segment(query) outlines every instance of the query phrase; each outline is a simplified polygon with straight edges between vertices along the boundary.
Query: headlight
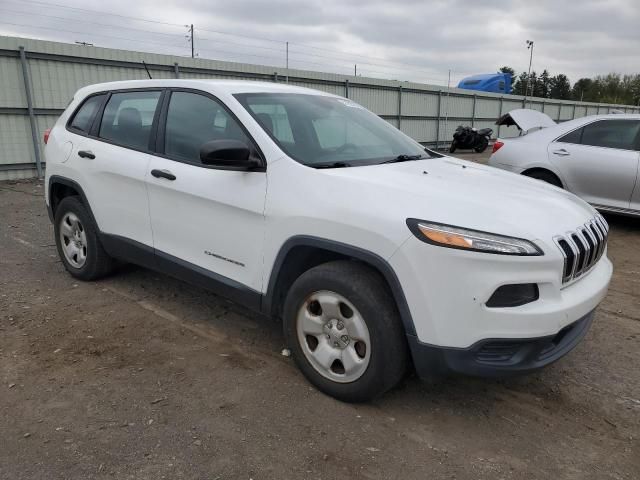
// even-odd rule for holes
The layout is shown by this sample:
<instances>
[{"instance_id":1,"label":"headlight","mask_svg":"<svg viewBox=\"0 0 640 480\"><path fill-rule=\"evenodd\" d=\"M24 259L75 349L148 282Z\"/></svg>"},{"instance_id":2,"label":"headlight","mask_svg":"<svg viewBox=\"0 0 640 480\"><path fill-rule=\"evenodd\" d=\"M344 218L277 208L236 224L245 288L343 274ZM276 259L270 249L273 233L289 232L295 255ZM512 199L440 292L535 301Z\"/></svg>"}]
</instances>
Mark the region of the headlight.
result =
<instances>
[{"instance_id":1,"label":"headlight","mask_svg":"<svg viewBox=\"0 0 640 480\"><path fill-rule=\"evenodd\" d=\"M506 236L475 230L414 219L407 219L407 226L418 239L431 244L451 248L490 253L508 255L533 256L543 255L543 251L532 242L524 239Z\"/></svg>"}]
</instances>

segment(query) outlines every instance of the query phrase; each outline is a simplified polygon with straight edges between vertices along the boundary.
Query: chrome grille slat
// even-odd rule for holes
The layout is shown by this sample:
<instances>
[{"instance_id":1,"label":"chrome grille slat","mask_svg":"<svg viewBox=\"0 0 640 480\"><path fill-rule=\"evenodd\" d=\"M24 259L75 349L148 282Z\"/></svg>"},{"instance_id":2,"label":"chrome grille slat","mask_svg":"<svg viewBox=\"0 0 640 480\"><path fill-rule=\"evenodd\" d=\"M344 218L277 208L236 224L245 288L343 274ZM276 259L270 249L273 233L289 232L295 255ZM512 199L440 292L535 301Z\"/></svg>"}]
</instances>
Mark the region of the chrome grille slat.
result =
<instances>
[{"instance_id":1,"label":"chrome grille slat","mask_svg":"<svg viewBox=\"0 0 640 480\"><path fill-rule=\"evenodd\" d=\"M598 246L599 246L597 241L595 237L590 230L589 225L585 223L585 227L586 228L582 229L582 233L589 243L590 253L589 251L588 260L586 260L586 265L590 265L593 264L597 255Z\"/></svg>"},{"instance_id":2,"label":"chrome grille slat","mask_svg":"<svg viewBox=\"0 0 640 480\"><path fill-rule=\"evenodd\" d=\"M566 284L575 280L588 272L600 259L606 248L608 233L608 224L599 214L585 224L576 228L576 230L567 232L563 235L559 235L553 238L564 258L564 265L562 277L562 283Z\"/></svg>"},{"instance_id":3,"label":"chrome grille slat","mask_svg":"<svg viewBox=\"0 0 640 480\"><path fill-rule=\"evenodd\" d=\"M590 228L591 226L592 231L598 239L599 244L597 250L597 257L596 261L600 258L603 252L604 248L604 240L605 238L602 232L599 228L596 221L592 220L590 223Z\"/></svg>"}]
</instances>

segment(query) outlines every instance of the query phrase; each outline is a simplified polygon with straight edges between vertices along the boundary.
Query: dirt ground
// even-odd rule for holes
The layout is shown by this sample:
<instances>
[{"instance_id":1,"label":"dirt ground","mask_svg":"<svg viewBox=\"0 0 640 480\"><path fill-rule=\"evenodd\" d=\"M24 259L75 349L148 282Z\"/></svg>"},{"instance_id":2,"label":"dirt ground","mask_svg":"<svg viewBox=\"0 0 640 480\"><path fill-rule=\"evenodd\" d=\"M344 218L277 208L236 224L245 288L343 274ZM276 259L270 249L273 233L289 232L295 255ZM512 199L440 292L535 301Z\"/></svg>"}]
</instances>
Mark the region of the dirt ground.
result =
<instances>
[{"instance_id":1,"label":"dirt ground","mask_svg":"<svg viewBox=\"0 0 640 480\"><path fill-rule=\"evenodd\" d=\"M327 479L334 478L381 479L640 479L640 220L608 216L611 227L609 254L616 267L609 294L598 309L594 325L584 341L563 360L534 375L506 380L454 378L429 386L410 376L401 386L373 403L361 405L343 404L312 389L288 358L281 355L283 341L279 324L262 319L210 293L144 269L127 267L113 277L94 283L81 283L68 276L57 257L51 226L44 207L42 183L31 181L0 183L0 479Z\"/></svg>"}]
</instances>

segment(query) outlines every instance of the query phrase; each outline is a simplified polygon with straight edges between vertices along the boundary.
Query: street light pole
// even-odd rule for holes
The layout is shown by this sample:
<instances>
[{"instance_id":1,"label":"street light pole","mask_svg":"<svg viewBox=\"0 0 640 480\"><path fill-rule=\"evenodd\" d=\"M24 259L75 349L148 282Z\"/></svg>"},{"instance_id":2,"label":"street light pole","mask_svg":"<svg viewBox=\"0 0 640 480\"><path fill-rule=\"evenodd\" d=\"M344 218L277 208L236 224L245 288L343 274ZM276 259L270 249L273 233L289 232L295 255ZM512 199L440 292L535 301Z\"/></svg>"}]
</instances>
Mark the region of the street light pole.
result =
<instances>
[{"instance_id":1,"label":"street light pole","mask_svg":"<svg viewBox=\"0 0 640 480\"><path fill-rule=\"evenodd\" d=\"M527 47L530 51L530 59L525 90L524 95L524 102L526 105L526 101L528 93L532 63L532 59L534 46L534 41L528 40L526 41ZM533 90L532 92L532 97L533 95Z\"/></svg>"},{"instance_id":2,"label":"street light pole","mask_svg":"<svg viewBox=\"0 0 640 480\"><path fill-rule=\"evenodd\" d=\"M190 34L191 52L191 58L194 58L194 27L192 23L190 26Z\"/></svg>"},{"instance_id":3,"label":"street light pole","mask_svg":"<svg viewBox=\"0 0 640 480\"><path fill-rule=\"evenodd\" d=\"M290 82L289 81L289 43L287 40L286 45L286 83Z\"/></svg>"}]
</instances>

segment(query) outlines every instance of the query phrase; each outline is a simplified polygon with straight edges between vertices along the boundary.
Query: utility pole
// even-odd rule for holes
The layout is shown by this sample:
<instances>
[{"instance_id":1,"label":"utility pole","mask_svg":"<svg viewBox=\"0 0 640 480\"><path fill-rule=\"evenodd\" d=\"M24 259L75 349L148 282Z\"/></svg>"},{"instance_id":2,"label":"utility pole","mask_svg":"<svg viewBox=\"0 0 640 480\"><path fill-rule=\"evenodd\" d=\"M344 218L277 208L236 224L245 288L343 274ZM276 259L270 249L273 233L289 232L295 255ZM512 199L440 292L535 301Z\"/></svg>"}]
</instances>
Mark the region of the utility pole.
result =
<instances>
[{"instance_id":1,"label":"utility pole","mask_svg":"<svg viewBox=\"0 0 640 480\"><path fill-rule=\"evenodd\" d=\"M190 34L191 52L191 58L194 58L194 27L192 23L190 26Z\"/></svg>"},{"instance_id":2,"label":"utility pole","mask_svg":"<svg viewBox=\"0 0 640 480\"><path fill-rule=\"evenodd\" d=\"M287 40L286 45L286 83L288 83L289 79L288 73L289 67L289 43Z\"/></svg>"},{"instance_id":3,"label":"utility pole","mask_svg":"<svg viewBox=\"0 0 640 480\"><path fill-rule=\"evenodd\" d=\"M524 102L523 102L526 106L526 101L527 97L530 78L532 64L532 60L534 45L534 41L528 40L526 41L527 47L530 51L530 59L528 72L527 76L527 80L525 88ZM533 88L532 90L532 97L533 95Z\"/></svg>"},{"instance_id":4,"label":"utility pole","mask_svg":"<svg viewBox=\"0 0 640 480\"><path fill-rule=\"evenodd\" d=\"M448 133L448 125L449 105L450 95L451 75L451 71L449 68L448 75L447 92L447 96L445 114L445 120L444 129L445 137ZM445 138L445 146L446 144L446 136Z\"/></svg>"},{"instance_id":5,"label":"utility pole","mask_svg":"<svg viewBox=\"0 0 640 480\"><path fill-rule=\"evenodd\" d=\"M354 64L354 76L357 76L357 64Z\"/></svg>"}]
</instances>

